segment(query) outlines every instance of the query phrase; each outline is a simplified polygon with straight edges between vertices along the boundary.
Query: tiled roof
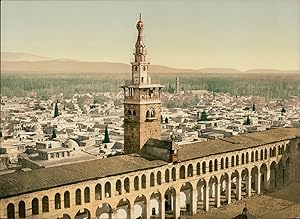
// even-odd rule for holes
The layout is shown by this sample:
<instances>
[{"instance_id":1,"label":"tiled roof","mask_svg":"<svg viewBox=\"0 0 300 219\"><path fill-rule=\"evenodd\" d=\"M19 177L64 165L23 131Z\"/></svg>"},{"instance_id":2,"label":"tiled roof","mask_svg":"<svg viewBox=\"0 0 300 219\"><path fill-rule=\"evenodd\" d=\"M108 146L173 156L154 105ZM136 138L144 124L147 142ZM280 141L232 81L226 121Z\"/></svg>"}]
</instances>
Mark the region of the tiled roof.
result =
<instances>
[{"instance_id":1,"label":"tiled roof","mask_svg":"<svg viewBox=\"0 0 300 219\"><path fill-rule=\"evenodd\" d=\"M17 172L6 174L1 176L0 185L0 198L3 198L17 195L51 188L59 186L71 184L89 180L97 179L120 174L151 168L153 168L165 165L167 162L160 160L148 160L137 155L123 155L108 158L63 165L54 167L34 170L27 172ZM265 144L293 138L300 135L300 128L287 128L285 129L277 129L254 133L249 134L245 134L227 138L194 143L183 145L180 146L178 158L182 161L204 157L210 155L223 153L257 146Z\"/></svg>"},{"instance_id":2,"label":"tiled roof","mask_svg":"<svg viewBox=\"0 0 300 219\"><path fill-rule=\"evenodd\" d=\"M278 129L274 129L261 132L250 133L248 134L243 134L232 137L228 137L221 139L205 141L206 142L199 142L188 144L181 145L181 149L179 149L178 158L181 161L204 157L210 155L224 153L248 148L255 147L266 144L294 138L297 136L300 137L300 128L282 128Z\"/></svg>"},{"instance_id":3,"label":"tiled roof","mask_svg":"<svg viewBox=\"0 0 300 219\"><path fill-rule=\"evenodd\" d=\"M124 155L122 156L117 156L104 159L100 159L70 164L47 168L38 169L26 172L17 172L6 174L1 176L0 185L0 198L3 198L40 190L47 189L59 186L90 180L102 178L109 176L116 175L139 170L157 167L164 165L167 162L159 160L155 160L149 161L136 155Z\"/></svg>"}]
</instances>

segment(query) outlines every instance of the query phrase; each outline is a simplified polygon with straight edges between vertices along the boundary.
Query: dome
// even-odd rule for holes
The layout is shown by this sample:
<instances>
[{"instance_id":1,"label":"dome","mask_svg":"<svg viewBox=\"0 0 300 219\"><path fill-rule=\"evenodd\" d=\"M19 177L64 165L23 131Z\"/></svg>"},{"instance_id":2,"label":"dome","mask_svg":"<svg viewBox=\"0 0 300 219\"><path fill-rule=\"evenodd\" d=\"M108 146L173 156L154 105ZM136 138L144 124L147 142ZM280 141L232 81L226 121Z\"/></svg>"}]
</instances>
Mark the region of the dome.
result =
<instances>
[{"instance_id":1,"label":"dome","mask_svg":"<svg viewBox=\"0 0 300 219\"><path fill-rule=\"evenodd\" d=\"M144 25L143 21L139 20L141 21L138 21L137 25L136 23L136 27L139 31L144 29Z\"/></svg>"}]
</instances>

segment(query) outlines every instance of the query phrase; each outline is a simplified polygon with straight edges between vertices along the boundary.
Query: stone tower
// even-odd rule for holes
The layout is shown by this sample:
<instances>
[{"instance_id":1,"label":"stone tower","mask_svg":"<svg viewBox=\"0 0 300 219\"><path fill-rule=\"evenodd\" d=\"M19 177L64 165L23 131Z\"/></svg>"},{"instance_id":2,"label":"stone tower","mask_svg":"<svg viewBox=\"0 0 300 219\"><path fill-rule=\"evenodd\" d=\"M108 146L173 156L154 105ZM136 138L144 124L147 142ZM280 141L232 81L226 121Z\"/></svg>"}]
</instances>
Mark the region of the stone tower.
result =
<instances>
[{"instance_id":1,"label":"stone tower","mask_svg":"<svg viewBox=\"0 0 300 219\"><path fill-rule=\"evenodd\" d=\"M147 53L144 42L144 25L140 14L140 18L136 25L138 32L137 40L135 45L134 60L131 64L132 66L132 79L126 82L122 87L124 91L124 150L125 154L136 153L140 150L149 138L160 139L161 129L160 125L161 109L161 100L160 98L162 85L151 83L151 78L148 71L149 69L149 63L146 58Z\"/></svg>"}]
</instances>

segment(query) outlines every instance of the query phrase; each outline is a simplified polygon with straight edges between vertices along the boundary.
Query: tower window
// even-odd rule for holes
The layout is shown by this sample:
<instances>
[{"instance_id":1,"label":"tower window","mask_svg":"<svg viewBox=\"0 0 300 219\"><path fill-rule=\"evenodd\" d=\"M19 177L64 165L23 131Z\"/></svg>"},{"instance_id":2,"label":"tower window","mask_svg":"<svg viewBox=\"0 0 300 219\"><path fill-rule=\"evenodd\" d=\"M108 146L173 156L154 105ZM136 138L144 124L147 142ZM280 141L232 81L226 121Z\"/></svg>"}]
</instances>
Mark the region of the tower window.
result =
<instances>
[{"instance_id":1,"label":"tower window","mask_svg":"<svg viewBox=\"0 0 300 219\"><path fill-rule=\"evenodd\" d=\"M144 83L144 77L141 77L141 82Z\"/></svg>"}]
</instances>

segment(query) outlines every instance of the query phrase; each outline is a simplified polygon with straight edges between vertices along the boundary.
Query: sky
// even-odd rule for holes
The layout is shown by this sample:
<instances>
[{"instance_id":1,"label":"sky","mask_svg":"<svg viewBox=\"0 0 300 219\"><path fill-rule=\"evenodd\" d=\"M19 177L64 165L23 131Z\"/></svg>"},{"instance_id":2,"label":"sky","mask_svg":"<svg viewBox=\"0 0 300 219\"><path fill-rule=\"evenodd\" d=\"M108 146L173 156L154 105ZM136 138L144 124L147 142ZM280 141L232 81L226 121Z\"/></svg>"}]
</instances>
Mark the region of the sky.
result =
<instances>
[{"instance_id":1,"label":"sky","mask_svg":"<svg viewBox=\"0 0 300 219\"><path fill-rule=\"evenodd\" d=\"M129 63L133 56L133 51L137 33L135 26L141 12L145 27L145 41L148 52L148 56L151 63L181 68L192 68L196 69L205 68L225 67L243 70L258 68L266 68L288 70L300 70L300 0L194 0L181 1L177 0L159 0L145 1L141 0L81 1L52 1L48 0L32 1L23 1L3 0L1 4L1 51L12 52L22 52L54 58L64 58L88 61L103 61Z\"/></svg>"}]
</instances>

